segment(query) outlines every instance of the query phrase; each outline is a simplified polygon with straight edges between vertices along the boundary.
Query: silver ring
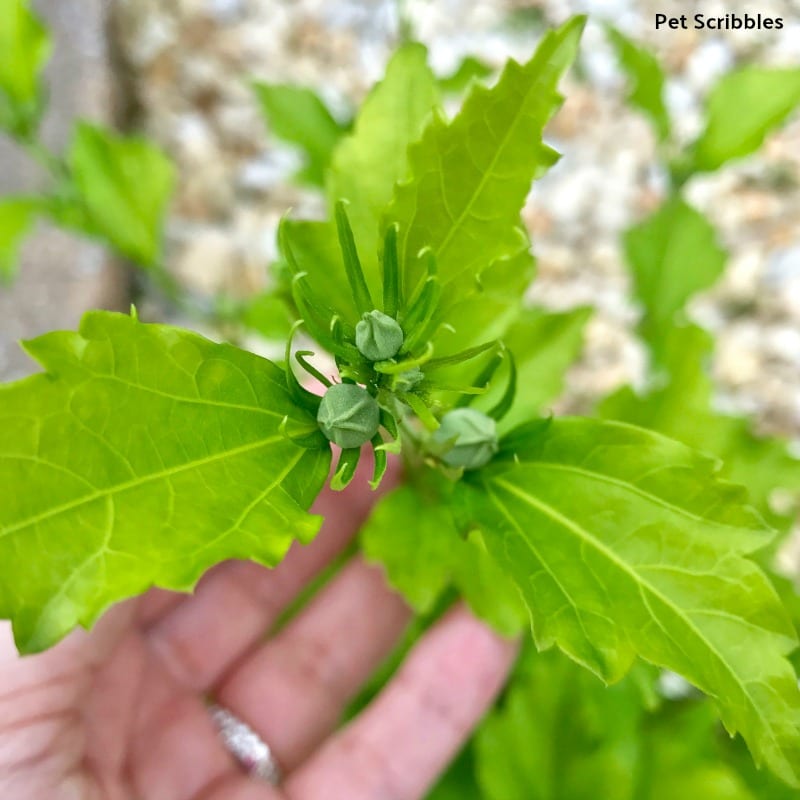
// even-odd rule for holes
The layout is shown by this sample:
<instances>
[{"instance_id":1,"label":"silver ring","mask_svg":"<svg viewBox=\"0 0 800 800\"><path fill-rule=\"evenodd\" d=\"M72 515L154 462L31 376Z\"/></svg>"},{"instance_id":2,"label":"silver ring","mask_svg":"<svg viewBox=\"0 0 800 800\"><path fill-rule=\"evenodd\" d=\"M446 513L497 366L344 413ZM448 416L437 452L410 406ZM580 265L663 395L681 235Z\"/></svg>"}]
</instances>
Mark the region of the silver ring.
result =
<instances>
[{"instance_id":1,"label":"silver ring","mask_svg":"<svg viewBox=\"0 0 800 800\"><path fill-rule=\"evenodd\" d=\"M217 705L211 705L208 710L226 748L250 775L273 785L278 785L281 779L281 771L269 745L261 739L253 729L229 711Z\"/></svg>"}]
</instances>

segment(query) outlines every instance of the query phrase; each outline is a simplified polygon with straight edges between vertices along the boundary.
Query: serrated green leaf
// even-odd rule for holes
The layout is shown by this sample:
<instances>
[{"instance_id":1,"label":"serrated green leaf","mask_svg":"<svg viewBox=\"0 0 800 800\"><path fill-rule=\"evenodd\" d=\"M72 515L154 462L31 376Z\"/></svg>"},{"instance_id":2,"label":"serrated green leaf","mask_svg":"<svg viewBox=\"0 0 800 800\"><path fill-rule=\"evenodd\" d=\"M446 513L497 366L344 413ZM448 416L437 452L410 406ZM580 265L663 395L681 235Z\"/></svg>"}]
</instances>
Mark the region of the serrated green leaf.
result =
<instances>
[{"instance_id":1,"label":"serrated green leaf","mask_svg":"<svg viewBox=\"0 0 800 800\"><path fill-rule=\"evenodd\" d=\"M348 201L347 210L372 296L380 298L380 275L378 267L379 225L383 211L391 199L395 183L408 174L408 146L420 136L424 124L439 101L436 80L427 63L427 51L423 45L410 43L399 48L387 66L385 76L372 90L364 102L357 116L352 134L344 139L335 152L327 191L331 208L340 198Z\"/></svg>"},{"instance_id":2,"label":"serrated green leaf","mask_svg":"<svg viewBox=\"0 0 800 800\"><path fill-rule=\"evenodd\" d=\"M516 589L486 552L479 538L463 539L458 535L449 505L439 497L427 497L409 484L395 490L380 500L361 532L362 549L367 559L381 563L385 568L389 582L406 597L411 606L421 614L428 613L448 586L455 585L462 593L474 612L503 633L510 635L518 634L525 624L525 613Z\"/></svg>"},{"instance_id":3,"label":"serrated green leaf","mask_svg":"<svg viewBox=\"0 0 800 800\"><path fill-rule=\"evenodd\" d=\"M554 152L542 142L542 130L562 100L555 89L561 77L573 61L585 19L575 18L559 29L546 34L533 58L524 67L510 60L494 88L474 87L458 116L449 124L440 114L427 127L421 140L408 150L412 178L399 184L385 216L385 224L399 222L399 254L407 288L415 287L424 274L424 265L417 255L427 246L436 254L445 304L474 290L474 279L497 259L519 251L519 215L533 179L554 162Z\"/></svg>"},{"instance_id":4,"label":"serrated green leaf","mask_svg":"<svg viewBox=\"0 0 800 800\"><path fill-rule=\"evenodd\" d=\"M692 148L691 163L695 171L715 170L730 160L743 157L756 151L770 132L782 124L800 103L800 68L782 69L747 66L730 73L722 78L712 91L707 101L707 119L704 131Z\"/></svg>"},{"instance_id":5,"label":"serrated green leaf","mask_svg":"<svg viewBox=\"0 0 800 800\"><path fill-rule=\"evenodd\" d=\"M533 656L514 678L501 709L494 711L479 729L474 748L476 764L485 800L676 800L757 800L717 751L718 722L707 700L664 704L657 714L647 713L639 688L630 677L609 688L555 651Z\"/></svg>"},{"instance_id":6,"label":"serrated green leaf","mask_svg":"<svg viewBox=\"0 0 800 800\"><path fill-rule=\"evenodd\" d=\"M32 12L27 0L0 0L0 128L5 128L13 135L23 137L30 135L36 127L41 111L40 73L51 52L51 43L49 35L37 16Z\"/></svg>"},{"instance_id":7,"label":"serrated green leaf","mask_svg":"<svg viewBox=\"0 0 800 800\"><path fill-rule=\"evenodd\" d=\"M605 399L598 408L599 415L607 419L615 419L657 431L696 449L711 453L723 461L721 475L735 482L747 486L750 498L761 514L775 527L785 532L793 522L790 516L776 513L770 504L774 491L779 488L795 491L800 499L800 460L791 456L786 443L776 438L756 436L748 419L719 413L713 406L714 387L708 371L712 353L713 340L708 333L694 326L669 329L662 341L663 365L669 381L638 395L631 387L624 387Z\"/></svg>"},{"instance_id":8,"label":"serrated green leaf","mask_svg":"<svg viewBox=\"0 0 800 800\"><path fill-rule=\"evenodd\" d=\"M34 223L41 207L41 202L34 198L7 198L0 201L0 281L12 278L16 273L18 252L24 238Z\"/></svg>"},{"instance_id":9,"label":"serrated green leaf","mask_svg":"<svg viewBox=\"0 0 800 800\"><path fill-rule=\"evenodd\" d=\"M465 523L479 525L489 551L517 582L529 609L538 647L555 644L608 682L622 678L637 656L678 673L715 699L729 732L741 731L757 761L765 763L786 782L800 786L800 695L796 676L786 656L796 646L794 630L768 579L747 555L768 543L770 534L758 515L744 503L745 490L717 479L715 462L672 440L632 426L586 419L563 419L523 425L505 439L497 460L482 470L469 474L456 488L453 505L463 513Z\"/></svg>"},{"instance_id":10,"label":"serrated green leaf","mask_svg":"<svg viewBox=\"0 0 800 800\"><path fill-rule=\"evenodd\" d=\"M275 136L300 148L305 156L305 167L297 176L300 181L316 186L323 187L334 149L351 125L338 122L317 94L310 88L287 84L270 84L256 81L254 88L270 130Z\"/></svg>"},{"instance_id":11,"label":"serrated green leaf","mask_svg":"<svg viewBox=\"0 0 800 800\"><path fill-rule=\"evenodd\" d=\"M439 78L437 82L442 94L457 94L463 92L474 80L480 80L490 77L494 70L486 63L475 56L466 55L452 72L446 76Z\"/></svg>"},{"instance_id":12,"label":"serrated green leaf","mask_svg":"<svg viewBox=\"0 0 800 800\"><path fill-rule=\"evenodd\" d=\"M661 341L679 313L693 294L711 286L723 272L727 253L719 246L715 229L705 217L679 197L674 197L661 206L655 213L627 231L624 237L625 252L634 280L634 295L644 306L644 317L641 324L642 335L654 351L657 359Z\"/></svg>"},{"instance_id":13,"label":"serrated green leaf","mask_svg":"<svg viewBox=\"0 0 800 800\"><path fill-rule=\"evenodd\" d=\"M502 430L508 430L523 422L537 417L563 390L566 371L573 364L580 352L583 342L584 329L592 312L590 308L579 308L572 311L556 313L539 308L531 308L523 311L520 316L503 335L503 341L514 357L517 370L517 393L511 409L502 421ZM480 409L490 408L501 396L503 386L496 380L488 393L480 398L473 404Z\"/></svg>"},{"instance_id":14,"label":"serrated green leaf","mask_svg":"<svg viewBox=\"0 0 800 800\"><path fill-rule=\"evenodd\" d=\"M641 111L650 119L659 140L667 139L670 132L670 120L664 100L664 92L666 76L657 58L646 48L637 44L611 25L607 25L605 30L630 83L628 103Z\"/></svg>"},{"instance_id":15,"label":"serrated green leaf","mask_svg":"<svg viewBox=\"0 0 800 800\"><path fill-rule=\"evenodd\" d=\"M165 155L145 139L120 136L104 129L80 122L76 130L69 154L69 165L88 219L83 232L106 240L121 253L144 267L157 266L161 257L164 217L175 183L175 169Z\"/></svg>"},{"instance_id":16,"label":"serrated green leaf","mask_svg":"<svg viewBox=\"0 0 800 800\"><path fill-rule=\"evenodd\" d=\"M143 592L152 585L188 591L208 566L227 558L249 558L271 566L279 562L293 539L310 540L320 523L306 512L329 472L330 450L325 442L316 450L301 449L287 437L317 430L315 419L292 403L282 370L257 356L174 327L142 324L124 315L93 311L84 317L79 332L52 332L24 344L27 350L47 371L0 388L0 479L5 491L0 511L0 558L5 576L0 588L0 617L12 619L18 646L27 653L50 646L77 624L88 626L113 602ZM280 428L287 417L286 434Z\"/></svg>"}]
</instances>

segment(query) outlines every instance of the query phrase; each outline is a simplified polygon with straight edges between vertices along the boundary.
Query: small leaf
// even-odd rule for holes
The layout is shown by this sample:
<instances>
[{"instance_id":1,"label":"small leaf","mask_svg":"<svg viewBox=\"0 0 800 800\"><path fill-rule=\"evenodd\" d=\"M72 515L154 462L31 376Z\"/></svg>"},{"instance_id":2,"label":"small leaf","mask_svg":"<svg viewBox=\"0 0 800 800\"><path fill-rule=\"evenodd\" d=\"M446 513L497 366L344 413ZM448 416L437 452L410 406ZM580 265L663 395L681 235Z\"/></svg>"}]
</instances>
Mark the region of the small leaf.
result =
<instances>
[{"instance_id":1,"label":"small leaf","mask_svg":"<svg viewBox=\"0 0 800 800\"><path fill-rule=\"evenodd\" d=\"M385 207L391 199L395 183L406 176L408 171L407 149L410 143L418 139L425 123L439 99L435 79L427 63L427 51L421 44L409 43L398 49L387 66L385 76L371 91L359 111L352 134L342 140L334 155L327 193L331 208L338 200L345 199L349 202L348 213L373 298L381 296L378 265L379 223Z\"/></svg>"},{"instance_id":2,"label":"small leaf","mask_svg":"<svg viewBox=\"0 0 800 800\"><path fill-rule=\"evenodd\" d=\"M29 137L37 127L42 107L40 72L50 55L51 45L49 34L39 19L31 10L27 0L0 0L0 127L21 138Z\"/></svg>"},{"instance_id":3,"label":"small leaf","mask_svg":"<svg viewBox=\"0 0 800 800\"><path fill-rule=\"evenodd\" d=\"M397 488L379 501L361 532L361 543L366 558L380 563L386 568L388 580L420 614L428 613L448 586L454 584L463 594L473 611L501 631L510 635L519 633L525 623L525 615L517 591L483 547L478 539L464 540L458 534L448 504L439 497L427 496L408 485Z\"/></svg>"},{"instance_id":4,"label":"small leaf","mask_svg":"<svg viewBox=\"0 0 800 800\"><path fill-rule=\"evenodd\" d=\"M17 260L20 247L24 238L33 225L41 209L41 201L34 198L5 198L0 201L0 280L8 280L16 274Z\"/></svg>"},{"instance_id":5,"label":"small leaf","mask_svg":"<svg viewBox=\"0 0 800 800\"><path fill-rule=\"evenodd\" d=\"M728 731L742 733L758 763L765 763L790 785L800 786L800 689L787 655L796 645L794 631L773 587L755 563L746 557L769 541L768 528L744 502L744 490L716 479L716 463L681 444L639 428L588 419L561 419L523 425L505 439L500 455L484 469L468 474L456 488L453 506L463 514L463 523L479 526L488 550L515 580L528 606L538 647L555 645L608 682L621 679L637 656L678 673L715 699Z\"/></svg>"},{"instance_id":6,"label":"small leaf","mask_svg":"<svg viewBox=\"0 0 800 800\"><path fill-rule=\"evenodd\" d=\"M275 136L300 148L303 152L306 162L305 168L298 174L298 179L315 186L323 187L334 149L351 126L337 121L317 94L309 88L286 84L271 84L256 81L254 87L270 130Z\"/></svg>"},{"instance_id":7,"label":"small leaf","mask_svg":"<svg viewBox=\"0 0 800 800\"><path fill-rule=\"evenodd\" d=\"M497 259L519 251L519 216L532 180L554 162L554 152L541 141L544 127L562 100L555 88L574 58L585 18L576 18L545 36L533 58L524 67L511 60L493 89L476 86L451 124L438 114L427 127L420 142L410 147L411 179L399 184L385 216L385 224L399 222L399 254L406 287L416 286L424 272L424 264L417 255L426 248L432 248L437 258L445 303L476 290L472 280Z\"/></svg>"},{"instance_id":8,"label":"small leaf","mask_svg":"<svg viewBox=\"0 0 800 800\"><path fill-rule=\"evenodd\" d=\"M667 139L670 132L670 121L664 98L666 76L657 58L646 48L637 44L611 25L606 25L606 32L620 62L630 81L628 104L642 111L650 120L660 141Z\"/></svg>"},{"instance_id":9,"label":"small leaf","mask_svg":"<svg viewBox=\"0 0 800 800\"><path fill-rule=\"evenodd\" d=\"M653 214L626 232L624 242L627 260L634 277L634 295L643 304L645 312L641 327L642 335L657 355L664 335L692 295L711 286L723 272L727 255L719 245L714 227L703 215L680 198L676 197L668 201Z\"/></svg>"},{"instance_id":10,"label":"small leaf","mask_svg":"<svg viewBox=\"0 0 800 800\"><path fill-rule=\"evenodd\" d=\"M17 643L25 653L51 646L77 624L89 627L110 604L156 586L188 591L208 567L227 558L248 558L270 566L279 562L294 539L309 541L319 528L319 520L305 513L329 473L330 449L320 434L318 449L303 449L288 438L318 431L314 417L292 402L282 369L257 356L174 327L142 324L127 316L94 311L84 317L79 332L53 332L26 343L25 348L47 371L0 388L0 479L5 491L0 511L0 561L5 567L0 591L0 617L12 619Z\"/></svg>"},{"instance_id":11,"label":"small leaf","mask_svg":"<svg viewBox=\"0 0 800 800\"><path fill-rule=\"evenodd\" d=\"M77 128L69 156L69 165L89 219L89 228L83 232L104 238L123 254L143 267L157 266L161 256L163 219L175 184L175 169L164 154L144 139L119 136L101 128L82 123Z\"/></svg>"},{"instance_id":12,"label":"small leaf","mask_svg":"<svg viewBox=\"0 0 800 800\"><path fill-rule=\"evenodd\" d=\"M800 68L782 69L747 66L730 73L722 78L712 91L707 102L707 119L705 129L693 147L693 168L698 171L715 170L730 160L743 157L756 151L770 132L781 125L800 103Z\"/></svg>"}]
</instances>

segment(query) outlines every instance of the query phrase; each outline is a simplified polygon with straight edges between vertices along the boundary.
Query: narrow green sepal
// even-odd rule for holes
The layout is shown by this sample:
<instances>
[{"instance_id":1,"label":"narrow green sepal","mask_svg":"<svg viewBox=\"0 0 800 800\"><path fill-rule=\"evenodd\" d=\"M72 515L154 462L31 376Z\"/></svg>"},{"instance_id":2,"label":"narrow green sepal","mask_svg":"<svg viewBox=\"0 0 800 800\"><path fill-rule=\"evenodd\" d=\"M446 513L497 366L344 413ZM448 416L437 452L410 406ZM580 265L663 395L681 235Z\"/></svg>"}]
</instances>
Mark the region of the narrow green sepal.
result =
<instances>
[{"instance_id":1,"label":"narrow green sepal","mask_svg":"<svg viewBox=\"0 0 800 800\"><path fill-rule=\"evenodd\" d=\"M352 480L355 474L359 461L361 452L361 448L349 448L341 450L339 458L335 472L331 479L330 484L331 488L335 491L340 491L346 488Z\"/></svg>"},{"instance_id":2,"label":"narrow green sepal","mask_svg":"<svg viewBox=\"0 0 800 800\"><path fill-rule=\"evenodd\" d=\"M313 351L304 350L295 352L295 358L304 370L327 388L332 387L332 382L321 372L308 361L306 357L316 355Z\"/></svg>"},{"instance_id":3,"label":"narrow green sepal","mask_svg":"<svg viewBox=\"0 0 800 800\"><path fill-rule=\"evenodd\" d=\"M383 262L383 311L395 319L403 302L401 276L399 265L397 242L398 227L397 223L392 223L387 228L384 241Z\"/></svg>"},{"instance_id":4,"label":"narrow green sepal","mask_svg":"<svg viewBox=\"0 0 800 800\"><path fill-rule=\"evenodd\" d=\"M317 450L330 445L319 429L309 429L304 433L293 432L289 430L289 417L285 415L279 424L278 430L281 435L289 441L305 449Z\"/></svg>"},{"instance_id":5,"label":"narrow green sepal","mask_svg":"<svg viewBox=\"0 0 800 800\"><path fill-rule=\"evenodd\" d=\"M434 350L433 344L429 340L423 353L416 357L397 362L391 360L376 362L373 365L373 369L381 374L396 375L407 372L419 367L424 364L429 363L432 357Z\"/></svg>"},{"instance_id":6,"label":"narrow green sepal","mask_svg":"<svg viewBox=\"0 0 800 800\"><path fill-rule=\"evenodd\" d=\"M371 441L373 446L374 460L374 465L373 476L369 483L370 487L373 491L378 488L387 469L388 463L387 451L384 447L384 442L379 432Z\"/></svg>"},{"instance_id":7,"label":"narrow green sepal","mask_svg":"<svg viewBox=\"0 0 800 800\"><path fill-rule=\"evenodd\" d=\"M361 315L373 309L374 307L359 258L354 237L345 208L345 201L339 199L335 206L335 214L340 246L346 273L357 309Z\"/></svg>"},{"instance_id":8,"label":"narrow green sepal","mask_svg":"<svg viewBox=\"0 0 800 800\"><path fill-rule=\"evenodd\" d=\"M508 381L502 397L498 403L488 412L488 416L492 418L496 421L500 421L510 410L516 397L517 383L517 376L516 363L512 352L504 348L503 353L509 364L509 372Z\"/></svg>"},{"instance_id":9,"label":"narrow green sepal","mask_svg":"<svg viewBox=\"0 0 800 800\"><path fill-rule=\"evenodd\" d=\"M304 389L298 380L291 366L291 349L294 335L298 328L303 325L303 321L299 320L293 324L287 339L285 350L284 365L287 386L293 400L299 405L315 414L317 413L320 401L318 396Z\"/></svg>"},{"instance_id":10,"label":"narrow green sepal","mask_svg":"<svg viewBox=\"0 0 800 800\"><path fill-rule=\"evenodd\" d=\"M394 416L390 412L383 408L380 409L380 424L389 434L393 440L397 440L399 436L398 426Z\"/></svg>"},{"instance_id":11,"label":"narrow green sepal","mask_svg":"<svg viewBox=\"0 0 800 800\"><path fill-rule=\"evenodd\" d=\"M409 393L398 393L398 398L402 402L409 406L425 427L432 432L439 428L439 422L421 398L417 395Z\"/></svg>"},{"instance_id":12,"label":"narrow green sepal","mask_svg":"<svg viewBox=\"0 0 800 800\"><path fill-rule=\"evenodd\" d=\"M428 361L426 368L426 373L444 367L455 365L474 358L486 352L494 347L498 347L499 343L497 340L493 340L467 349L451 355L441 357Z\"/></svg>"}]
</instances>

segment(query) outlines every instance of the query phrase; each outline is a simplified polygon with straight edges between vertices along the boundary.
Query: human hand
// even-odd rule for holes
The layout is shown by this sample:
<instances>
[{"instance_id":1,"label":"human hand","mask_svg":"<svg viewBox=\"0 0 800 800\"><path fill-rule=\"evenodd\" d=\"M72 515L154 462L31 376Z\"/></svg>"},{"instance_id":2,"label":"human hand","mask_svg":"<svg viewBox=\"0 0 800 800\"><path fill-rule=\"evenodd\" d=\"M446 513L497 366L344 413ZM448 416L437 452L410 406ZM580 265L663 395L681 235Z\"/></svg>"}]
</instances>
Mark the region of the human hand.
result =
<instances>
[{"instance_id":1,"label":"human hand","mask_svg":"<svg viewBox=\"0 0 800 800\"><path fill-rule=\"evenodd\" d=\"M6 800L401 800L421 799L470 732L502 684L515 650L460 607L453 609L423 637L375 701L345 728L336 730L343 709L397 643L411 616L401 598L387 588L379 571L355 557L275 637L262 638L309 581L346 547L371 504L364 490L352 490L322 495L315 510L327 517L322 531L312 546L294 546L282 564L272 571L247 562L228 562L211 569L190 596L156 590L111 609L91 632L77 631L47 653L19 659L8 628L0 630L0 796ZM207 712L209 696L245 721L270 745L285 775L279 789L247 776L225 748Z\"/></svg>"}]
</instances>

